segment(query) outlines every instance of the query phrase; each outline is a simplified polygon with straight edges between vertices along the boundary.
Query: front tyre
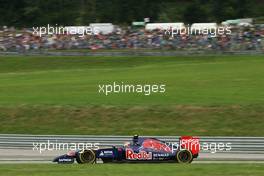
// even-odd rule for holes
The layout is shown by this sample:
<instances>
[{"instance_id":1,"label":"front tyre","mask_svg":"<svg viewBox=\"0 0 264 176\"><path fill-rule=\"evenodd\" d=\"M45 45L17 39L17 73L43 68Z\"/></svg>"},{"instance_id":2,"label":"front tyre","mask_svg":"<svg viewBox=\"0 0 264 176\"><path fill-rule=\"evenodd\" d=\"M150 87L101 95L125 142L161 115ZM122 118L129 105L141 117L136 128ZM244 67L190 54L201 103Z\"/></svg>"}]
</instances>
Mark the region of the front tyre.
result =
<instances>
[{"instance_id":1,"label":"front tyre","mask_svg":"<svg viewBox=\"0 0 264 176\"><path fill-rule=\"evenodd\" d=\"M193 159L193 157L192 153L188 150L181 150L176 154L176 158L179 163L191 163Z\"/></svg>"},{"instance_id":2,"label":"front tyre","mask_svg":"<svg viewBox=\"0 0 264 176\"><path fill-rule=\"evenodd\" d=\"M91 164L95 163L96 159L96 158L95 154L93 150L85 150L78 152L76 156L76 159L77 163L82 164Z\"/></svg>"}]
</instances>

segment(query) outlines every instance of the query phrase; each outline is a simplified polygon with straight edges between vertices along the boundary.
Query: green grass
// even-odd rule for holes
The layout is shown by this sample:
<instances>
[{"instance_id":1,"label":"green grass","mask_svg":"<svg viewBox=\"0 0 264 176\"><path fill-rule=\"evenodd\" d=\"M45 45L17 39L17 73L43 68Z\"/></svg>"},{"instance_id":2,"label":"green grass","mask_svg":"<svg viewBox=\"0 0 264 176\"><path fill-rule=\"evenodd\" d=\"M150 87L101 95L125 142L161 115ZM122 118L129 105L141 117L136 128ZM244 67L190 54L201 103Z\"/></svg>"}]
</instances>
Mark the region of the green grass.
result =
<instances>
[{"instance_id":1,"label":"green grass","mask_svg":"<svg viewBox=\"0 0 264 176\"><path fill-rule=\"evenodd\" d=\"M264 64L263 56L239 56L159 57L16 57L1 56L0 61L0 133L69 134L120 134L125 135L137 133L148 135L180 135L184 134L199 135L230 135L263 136L264 106ZM146 96L142 94L128 93L111 94L107 96L98 93L98 84L110 84L114 82L129 84L166 84L166 92L153 94Z\"/></svg>"},{"instance_id":2,"label":"green grass","mask_svg":"<svg viewBox=\"0 0 264 176\"><path fill-rule=\"evenodd\" d=\"M0 105L18 105L22 104L33 105L131 105L163 105L180 104L203 105L244 104L264 104L264 64L263 56L257 56L253 57L245 56L218 56L216 57L182 57L178 58L170 57L106 57L102 58L90 57L31 57L27 58L19 57L0 57ZM142 94L110 94L108 97L98 93L98 84L105 84L115 82L123 82L129 84L166 84L166 94L154 94L150 96L146 96Z\"/></svg>"},{"instance_id":3,"label":"green grass","mask_svg":"<svg viewBox=\"0 0 264 176\"><path fill-rule=\"evenodd\" d=\"M33 164L0 164L0 176L29 176L27 175L36 176L47 176L51 175L64 176L80 175L99 176L106 176L110 175L121 176L130 176L134 175L139 176L160 176L158 175L167 176L173 175L182 176L212 176L210 175L219 176L262 176L264 173L263 164L194 164L188 165L166 164L115 164L93 165L65 165Z\"/></svg>"},{"instance_id":4,"label":"green grass","mask_svg":"<svg viewBox=\"0 0 264 176\"><path fill-rule=\"evenodd\" d=\"M192 135L215 136L263 136L264 132L263 124L264 118L264 112L263 107L253 106L212 107L196 106L170 106L166 107L152 106L143 107L139 106L126 107L108 106L96 106L80 107L64 106L60 107L26 106L18 106L16 107L0 107L1 124L0 133L15 133L38 134L86 134L130 135L138 134L145 135Z\"/></svg>"}]
</instances>

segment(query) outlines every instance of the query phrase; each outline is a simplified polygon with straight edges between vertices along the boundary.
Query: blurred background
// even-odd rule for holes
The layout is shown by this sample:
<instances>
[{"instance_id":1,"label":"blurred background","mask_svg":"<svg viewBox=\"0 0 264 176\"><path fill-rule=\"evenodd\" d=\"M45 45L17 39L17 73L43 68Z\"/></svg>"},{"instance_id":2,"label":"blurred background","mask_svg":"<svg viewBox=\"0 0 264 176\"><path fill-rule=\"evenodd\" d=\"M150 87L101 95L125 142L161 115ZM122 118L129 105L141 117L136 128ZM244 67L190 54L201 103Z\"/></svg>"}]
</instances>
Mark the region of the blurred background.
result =
<instances>
[{"instance_id":1,"label":"blurred background","mask_svg":"<svg viewBox=\"0 0 264 176\"><path fill-rule=\"evenodd\" d=\"M76 50L80 51L109 50L143 49L156 50L184 50L239 51L263 51L264 17L264 0L190 0L186 1L182 0L166 0L162 1L152 0L134 0L132 1L120 0L15 0L0 0L0 51L11 51L22 52L50 50ZM179 35L172 37L164 36L164 31L159 28L148 29L146 25L159 23L180 24L191 25L195 23L210 24L215 24L217 27L225 25L231 26L232 30L232 35L224 35L213 37L210 35ZM47 35L40 37L32 34L32 27L41 26L47 26L47 24L52 25L61 26L84 27L92 24L99 25L102 29L100 34L92 36L88 35L81 37L74 35Z\"/></svg>"},{"instance_id":2,"label":"blurred background","mask_svg":"<svg viewBox=\"0 0 264 176\"><path fill-rule=\"evenodd\" d=\"M188 23L209 22L221 22L228 19L238 18L259 17L264 16L264 0L187 0L165 0L161 1L155 0L134 0L132 1L122 0L42 0L0 0L0 11L1 15L0 20L0 25L20 27L29 27L39 25L53 24L68 25L86 25L90 23L101 23L110 22L116 24L130 25L134 21L138 21L149 16L151 22L171 22L175 21Z\"/></svg>"}]
</instances>

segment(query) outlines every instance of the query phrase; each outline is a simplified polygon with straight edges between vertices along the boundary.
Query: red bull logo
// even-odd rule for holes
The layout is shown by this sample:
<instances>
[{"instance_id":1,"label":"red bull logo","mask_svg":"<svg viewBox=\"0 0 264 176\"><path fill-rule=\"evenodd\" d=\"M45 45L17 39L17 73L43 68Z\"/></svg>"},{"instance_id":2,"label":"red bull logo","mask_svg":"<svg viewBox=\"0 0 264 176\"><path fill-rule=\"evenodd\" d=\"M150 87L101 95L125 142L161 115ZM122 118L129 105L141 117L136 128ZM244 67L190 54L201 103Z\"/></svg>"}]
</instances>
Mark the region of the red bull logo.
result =
<instances>
[{"instance_id":1,"label":"red bull logo","mask_svg":"<svg viewBox=\"0 0 264 176\"><path fill-rule=\"evenodd\" d=\"M133 160L151 160L152 158L152 153L150 152L148 153L144 151L140 151L139 153L134 153L132 149L126 149L126 159Z\"/></svg>"}]
</instances>

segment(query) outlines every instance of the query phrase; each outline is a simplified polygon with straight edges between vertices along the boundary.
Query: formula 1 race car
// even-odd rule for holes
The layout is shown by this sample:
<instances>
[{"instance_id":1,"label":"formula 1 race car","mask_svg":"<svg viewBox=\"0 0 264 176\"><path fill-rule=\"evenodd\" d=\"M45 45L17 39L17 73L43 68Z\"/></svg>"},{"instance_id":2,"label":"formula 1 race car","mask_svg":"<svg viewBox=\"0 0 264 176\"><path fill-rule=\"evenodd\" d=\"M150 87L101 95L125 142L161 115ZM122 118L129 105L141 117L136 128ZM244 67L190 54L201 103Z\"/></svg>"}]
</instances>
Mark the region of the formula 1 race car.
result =
<instances>
[{"instance_id":1,"label":"formula 1 race car","mask_svg":"<svg viewBox=\"0 0 264 176\"><path fill-rule=\"evenodd\" d=\"M150 138L138 137L136 134L133 138L132 142L128 143L121 147L116 147L93 150L72 151L67 154L56 157L53 161L59 163L63 164L74 163L75 159L79 164L92 163L96 163L97 160L102 159L103 163L114 162L118 163L123 162L168 162L187 163L191 163L195 157L197 159L200 149L199 142L199 138L195 137L187 136L183 136L179 138L179 142L175 143L170 143L159 140L155 138Z\"/></svg>"}]
</instances>

